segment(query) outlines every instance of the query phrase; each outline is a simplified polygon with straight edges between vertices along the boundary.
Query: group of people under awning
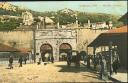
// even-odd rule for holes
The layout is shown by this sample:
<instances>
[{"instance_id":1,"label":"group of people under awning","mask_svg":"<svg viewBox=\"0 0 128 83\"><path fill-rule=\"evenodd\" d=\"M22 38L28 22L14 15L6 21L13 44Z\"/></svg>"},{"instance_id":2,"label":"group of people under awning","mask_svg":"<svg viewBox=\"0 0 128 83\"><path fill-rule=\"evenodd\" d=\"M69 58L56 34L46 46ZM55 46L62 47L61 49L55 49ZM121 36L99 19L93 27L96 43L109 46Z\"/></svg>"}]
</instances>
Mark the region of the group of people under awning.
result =
<instances>
[{"instance_id":1,"label":"group of people under awning","mask_svg":"<svg viewBox=\"0 0 128 83\"><path fill-rule=\"evenodd\" d=\"M100 77L103 79L107 78L113 74L114 73L112 72L117 73L117 69L121 68L120 67L125 69L126 67L127 69L126 63L127 65L127 52L126 54L127 50L126 52L127 44L128 44L126 40L128 39L126 39L127 37L127 26L123 26L119 28L112 29L104 33L102 33L93 41L87 46L89 47L93 47L94 49L94 54L93 52L94 58L93 62L94 66L94 68L95 70L98 65L99 67L100 73ZM100 50L102 51L96 54L96 48L102 47L106 48L105 47L107 46L109 49L106 51L104 48L104 52L103 50ZM113 48L114 46L114 50Z\"/></svg>"},{"instance_id":2,"label":"group of people under awning","mask_svg":"<svg viewBox=\"0 0 128 83\"><path fill-rule=\"evenodd\" d=\"M101 79L105 79L105 80L109 78L107 77L110 77L113 73L117 74L117 71L120 66L119 54L118 56L117 51L113 51L113 54L111 58L110 55L109 51L104 51L102 52L97 53L93 59L93 63L94 67L95 70L99 71L100 77Z\"/></svg>"}]
</instances>

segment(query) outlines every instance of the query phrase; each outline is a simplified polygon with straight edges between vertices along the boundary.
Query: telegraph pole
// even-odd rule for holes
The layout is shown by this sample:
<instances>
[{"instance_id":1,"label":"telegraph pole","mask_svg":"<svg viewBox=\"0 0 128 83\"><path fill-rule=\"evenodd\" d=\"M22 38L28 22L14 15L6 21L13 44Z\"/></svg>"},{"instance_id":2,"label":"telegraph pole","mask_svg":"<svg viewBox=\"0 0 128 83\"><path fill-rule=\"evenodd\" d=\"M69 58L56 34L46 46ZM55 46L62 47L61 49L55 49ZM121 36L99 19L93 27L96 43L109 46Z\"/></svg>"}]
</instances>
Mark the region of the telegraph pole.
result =
<instances>
[{"instance_id":1,"label":"telegraph pole","mask_svg":"<svg viewBox=\"0 0 128 83\"><path fill-rule=\"evenodd\" d=\"M45 24L46 17L44 17L43 22L43 28L46 29L46 22Z\"/></svg>"},{"instance_id":2,"label":"telegraph pole","mask_svg":"<svg viewBox=\"0 0 128 83\"><path fill-rule=\"evenodd\" d=\"M36 39L35 38L36 28L32 28L33 34L33 54L34 64L36 61Z\"/></svg>"},{"instance_id":3,"label":"telegraph pole","mask_svg":"<svg viewBox=\"0 0 128 83\"><path fill-rule=\"evenodd\" d=\"M57 20L58 20L57 25L58 30L60 28L59 17L58 15Z\"/></svg>"}]
</instances>

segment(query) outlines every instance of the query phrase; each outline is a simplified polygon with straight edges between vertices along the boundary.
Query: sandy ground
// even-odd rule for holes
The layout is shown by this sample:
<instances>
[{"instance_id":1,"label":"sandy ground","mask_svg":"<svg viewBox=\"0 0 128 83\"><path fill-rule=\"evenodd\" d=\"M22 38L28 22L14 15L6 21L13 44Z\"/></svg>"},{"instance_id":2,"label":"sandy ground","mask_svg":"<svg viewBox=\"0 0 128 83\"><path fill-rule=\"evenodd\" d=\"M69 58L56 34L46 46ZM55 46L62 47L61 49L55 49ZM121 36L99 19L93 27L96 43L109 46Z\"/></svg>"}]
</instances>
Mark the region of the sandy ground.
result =
<instances>
[{"instance_id":1,"label":"sandy ground","mask_svg":"<svg viewBox=\"0 0 128 83\"><path fill-rule=\"evenodd\" d=\"M15 63L14 68L15 69L7 69L8 64L4 65L0 65L0 83L24 83L29 82L29 83L46 82L105 82L102 80L100 80L98 74L95 74L97 73L90 71L92 70L89 70L84 66L82 64L80 68L75 68L72 63L72 66L71 67L67 67L66 62L55 62L54 64L50 63L46 65L40 64L42 65L33 64L29 64L23 65L23 67L19 68L17 63L16 65Z\"/></svg>"},{"instance_id":2,"label":"sandy ground","mask_svg":"<svg viewBox=\"0 0 128 83\"><path fill-rule=\"evenodd\" d=\"M127 74L128 73L120 73L120 72L111 76L113 77L113 78L122 82L128 82L128 78L126 77L128 77Z\"/></svg>"}]
</instances>

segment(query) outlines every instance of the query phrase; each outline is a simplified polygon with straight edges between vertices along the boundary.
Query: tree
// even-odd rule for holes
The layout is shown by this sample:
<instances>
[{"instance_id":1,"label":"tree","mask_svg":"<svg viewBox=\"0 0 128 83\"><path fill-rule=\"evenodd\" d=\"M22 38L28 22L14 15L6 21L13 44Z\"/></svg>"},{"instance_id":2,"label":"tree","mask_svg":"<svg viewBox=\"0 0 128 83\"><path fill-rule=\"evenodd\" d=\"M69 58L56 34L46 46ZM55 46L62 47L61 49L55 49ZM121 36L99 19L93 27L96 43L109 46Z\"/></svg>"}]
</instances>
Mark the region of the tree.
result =
<instances>
[{"instance_id":1,"label":"tree","mask_svg":"<svg viewBox=\"0 0 128 83\"><path fill-rule=\"evenodd\" d=\"M0 23L0 30L6 31L15 29L19 26L22 21L22 19L18 19L10 18L9 21L1 22Z\"/></svg>"}]
</instances>

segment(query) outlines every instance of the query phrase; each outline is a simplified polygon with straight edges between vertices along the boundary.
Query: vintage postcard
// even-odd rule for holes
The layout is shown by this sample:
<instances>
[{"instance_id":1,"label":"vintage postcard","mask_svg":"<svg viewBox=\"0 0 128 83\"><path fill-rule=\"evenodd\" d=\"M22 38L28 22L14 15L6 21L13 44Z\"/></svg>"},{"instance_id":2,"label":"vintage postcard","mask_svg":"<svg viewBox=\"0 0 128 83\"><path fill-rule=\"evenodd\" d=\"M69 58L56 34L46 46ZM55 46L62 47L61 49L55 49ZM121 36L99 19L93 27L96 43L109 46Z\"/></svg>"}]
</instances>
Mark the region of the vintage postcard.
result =
<instances>
[{"instance_id":1,"label":"vintage postcard","mask_svg":"<svg viewBox=\"0 0 128 83\"><path fill-rule=\"evenodd\" d=\"M127 48L128 44L127 37L128 31L127 33L128 27L127 29L128 22L127 1L21 1L11 1L13 2L5 1L7 2L1 1L0 4L0 83L40 83L45 82L43 83L50 82L88 82L127 82Z\"/></svg>"}]
</instances>

